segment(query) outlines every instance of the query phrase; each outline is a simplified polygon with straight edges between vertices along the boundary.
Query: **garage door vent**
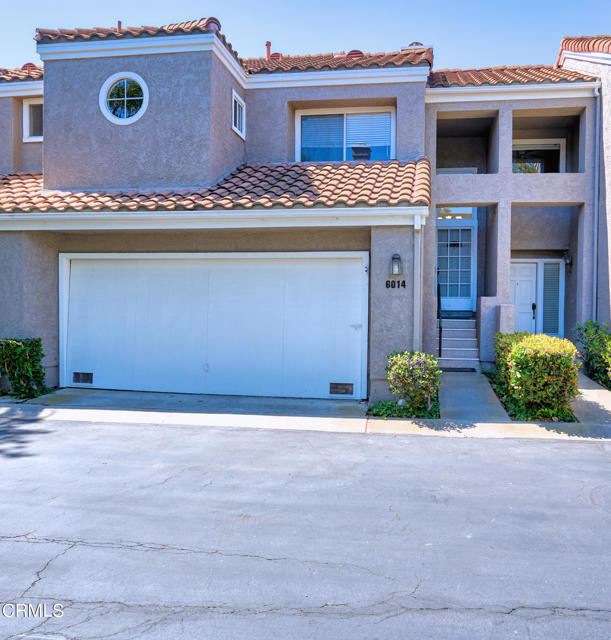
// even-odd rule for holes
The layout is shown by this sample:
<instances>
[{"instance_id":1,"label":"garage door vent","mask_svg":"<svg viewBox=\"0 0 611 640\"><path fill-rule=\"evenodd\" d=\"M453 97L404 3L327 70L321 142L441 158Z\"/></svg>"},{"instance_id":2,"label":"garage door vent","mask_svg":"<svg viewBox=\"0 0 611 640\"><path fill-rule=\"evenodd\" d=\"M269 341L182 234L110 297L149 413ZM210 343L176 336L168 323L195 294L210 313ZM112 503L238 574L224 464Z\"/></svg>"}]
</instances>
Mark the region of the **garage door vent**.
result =
<instances>
[{"instance_id":1,"label":"garage door vent","mask_svg":"<svg viewBox=\"0 0 611 640\"><path fill-rule=\"evenodd\" d=\"M89 372L73 372L73 383L78 383L83 384L81 383L92 384L93 382L93 373Z\"/></svg>"},{"instance_id":2,"label":"garage door vent","mask_svg":"<svg viewBox=\"0 0 611 640\"><path fill-rule=\"evenodd\" d=\"M354 395L354 385L351 383L330 383L329 390L329 394L342 395Z\"/></svg>"}]
</instances>

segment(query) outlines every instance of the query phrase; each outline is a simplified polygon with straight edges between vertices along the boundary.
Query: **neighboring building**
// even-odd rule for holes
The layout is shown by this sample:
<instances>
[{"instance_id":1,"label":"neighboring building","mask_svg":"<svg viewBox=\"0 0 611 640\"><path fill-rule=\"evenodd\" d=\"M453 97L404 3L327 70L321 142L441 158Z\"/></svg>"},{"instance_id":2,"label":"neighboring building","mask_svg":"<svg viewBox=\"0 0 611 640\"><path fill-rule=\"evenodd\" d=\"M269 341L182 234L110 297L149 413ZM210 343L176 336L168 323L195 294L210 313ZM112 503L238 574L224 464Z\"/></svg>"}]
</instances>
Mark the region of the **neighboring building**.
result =
<instances>
[{"instance_id":1,"label":"neighboring building","mask_svg":"<svg viewBox=\"0 0 611 640\"><path fill-rule=\"evenodd\" d=\"M0 74L0 336L43 336L48 385L185 392L328 398L380 398L387 395L386 354L398 349L442 350L442 367L472 369L493 361L493 334L517 328L569 337L577 320L610 320L610 204L605 197L611 188L611 36L565 38L557 65L433 70L433 49L416 43L392 53L349 52L293 57L268 51L264 58L240 59L222 34L218 20L212 18L161 27L37 30L36 39L45 70L32 64Z\"/></svg>"}]
</instances>

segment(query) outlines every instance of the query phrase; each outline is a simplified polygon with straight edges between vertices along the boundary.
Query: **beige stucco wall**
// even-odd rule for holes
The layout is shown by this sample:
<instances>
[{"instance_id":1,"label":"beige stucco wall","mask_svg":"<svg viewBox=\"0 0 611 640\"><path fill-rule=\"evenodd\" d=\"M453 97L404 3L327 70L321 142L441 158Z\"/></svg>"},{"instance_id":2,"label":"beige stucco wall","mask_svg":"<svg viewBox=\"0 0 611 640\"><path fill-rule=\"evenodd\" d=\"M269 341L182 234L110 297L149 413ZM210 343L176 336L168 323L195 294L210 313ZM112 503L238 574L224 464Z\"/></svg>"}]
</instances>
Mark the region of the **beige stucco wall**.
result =
<instances>
[{"instance_id":1,"label":"beige stucco wall","mask_svg":"<svg viewBox=\"0 0 611 640\"><path fill-rule=\"evenodd\" d=\"M239 88L238 84L216 56L212 56L211 64L210 85L210 122L209 183L215 183L245 161L245 142L232 128L232 89L236 91L238 95L244 99L244 91ZM249 125L247 112L247 127Z\"/></svg>"},{"instance_id":2,"label":"beige stucco wall","mask_svg":"<svg viewBox=\"0 0 611 640\"><path fill-rule=\"evenodd\" d=\"M295 161L294 132L294 113L296 109L327 107L366 106L379 105L396 106L397 120L396 142L397 158L401 160L412 160L424 155L424 81L415 83L324 87L310 87L263 89L250 89L246 92L247 112L247 125L246 158L248 163L282 162Z\"/></svg>"},{"instance_id":3,"label":"beige stucco wall","mask_svg":"<svg viewBox=\"0 0 611 640\"><path fill-rule=\"evenodd\" d=\"M11 302L0 306L0 336L32 337L39 336L43 338L48 385L58 384L58 253L63 252L189 252L254 251L371 251L370 276L369 364L373 398L387 396L384 370L387 354L396 349L413 348L414 271L413 256L413 228L387 228L329 229L200 231L178 232L47 233L41 232L16 233L0 232L0 300ZM393 253L400 253L405 269L406 289L386 289L390 258Z\"/></svg>"},{"instance_id":4,"label":"beige stucco wall","mask_svg":"<svg viewBox=\"0 0 611 640\"><path fill-rule=\"evenodd\" d=\"M458 205L489 206L485 256L486 262L484 296L478 300L478 327L483 360L489 360L493 334L498 324L497 307L510 303L510 260L513 240L524 247L525 216L537 214L538 208L522 209L518 205L579 207L577 230L579 239L574 249L575 277L574 317L583 320L592 316L593 228L594 134L594 99L564 99L560 100L521 100L517 101L429 104L426 108L426 154L434 165L447 166L448 158L437 158L436 118L439 111L488 112L498 110L498 117L493 126L491 151L498 148L498 173L473 175L434 175L432 181L433 199L430 218L425 231L423 282L425 304L423 322L423 348L434 353L436 346L436 314L435 291L436 251L435 209L437 205ZM511 161L514 111L531 115L542 109L555 109L581 113L580 136L582 151L579 167L581 173L531 175L511 173ZM551 247L557 244L558 234L566 233L566 223L560 230L546 231ZM504 306L500 313L504 327L512 315ZM488 170L495 170L493 152L488 160ZM456 156L457 161L465 160Z\"/></svg>"},{"instance_id":5,"label":"beige stucco wall","mask_svg":"<svg viewBox=\"0 0 611 640\"><path fill-rule=\"evenodd\" d=\"M23 99L14 97L2 97L0 101L0 174L19 172L40 172L42 168L42 143L38 142L23 143Z\"/></svg>"},{"instance_id":6,"label":"beige stucco wall","mask_svg":"<svg viewBox=\"0 0 611 640\"><path fill-rule=\"evenodd\" d=\"M10 173L13 169L13 102L12 98L4 97L0 99L0 174L5 174Z\"/></svg>"},{"instance_id":7,"label":"beige stucco wall","mask_svg":"<svg viewBox=\"0 0 611 640\"><path fill-rule=\"evenodd\" d=\"M45 137L43 155L45 187L50 188L123 188L146 189L151 188L208 185L210 178L209 154L210 144L211 52L152 55L49 61L45 64L45 94L44 107ZM109 121L101 112L98 99L100 88L110 75L123 71L135 72L143 78L149 88L149 102L147 110L139 120L127 125L118 125Z\"/></svg>"},{"instance_id":8,"label":"beige stucco wall","mask_svg":"<svg viewBox=\"0 0 611 640\"><path fill-rule=\"evenodd\" d=\"M412 227L379 227L371 229L369 357L370 396L373 400L390 398L385 370L388 355L393 351L415 348L413 327L414 319L414 276L420 277L418 266L414 262L414 241L415 233ZM404 272L402 276L389 276L390 258L395 253L399 253L403 262ZM386 280L406 280L406 288L386 288Z\"/></svg>"},{"instance_id":9,"label":"beige stucco wall","mask_svg":"<svg viewBox=\"0 0 611 640\"><path fill-rule=\"evenodd\" d=\"M583 60L574 60L569 58L563 64L564 68L570 69L599 77L601 83L599 112L600 118L600 139L598 151L600 172L599 177L598 240L598 256L597 317L600 322L607 322L611 320L611 196L611 130L611 65L607 65Z\"/></svg>"}]
</instances>

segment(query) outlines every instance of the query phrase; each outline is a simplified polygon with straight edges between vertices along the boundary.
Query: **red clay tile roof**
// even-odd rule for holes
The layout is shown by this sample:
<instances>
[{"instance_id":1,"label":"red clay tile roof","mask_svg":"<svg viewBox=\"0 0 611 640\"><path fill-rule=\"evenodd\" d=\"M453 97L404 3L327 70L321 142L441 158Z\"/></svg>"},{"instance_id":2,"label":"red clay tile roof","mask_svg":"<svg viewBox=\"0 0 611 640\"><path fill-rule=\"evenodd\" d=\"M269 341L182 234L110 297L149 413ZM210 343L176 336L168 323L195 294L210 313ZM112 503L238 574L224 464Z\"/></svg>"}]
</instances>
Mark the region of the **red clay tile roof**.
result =
<instances>
[{"instance_id":1,"label":"red clay tile roof","mask_svg":"<svg viewBox=\"0 0 611 640\"><path fill-rule=\"evenodd\" d=\"M32 63L26 63L20 68L10 69L0 68L0 82L7 82L15 80L37 80L43 77L43 66L38 66Z\"/></svg>"},{"instance_id":2,"label":"red clay tile roof","mask_svg":"<svg viewBox=\"0 0 611 640\"><path fill-rule=\"evenodd\" d=\"M599 35L597 36L582 36L574 37L568 36L563 39L560 46L560 51L567 50L586 53L593 52L599 52L611 54L611 35Z\"/></svg>"},{"instance_id":3,"label":"red clay tile roof","mask_svg":"<svg viewBox=\"0 0 611 640\"><path fill-rule=\"evenodd\" d=\"M211 17L165 25L159 27L147 26L134 27L117 25L110 28L95 27L91 28L57 29L36 28L35 40L41 44L46 44L60 40L64 41L133 38L133 37L167 35L171 36L198 33L216 33L230 52L237 58L237 54L221 32L221 24L217 18Z\"/></svg>"},{"instance_id":4,"label":"red clay tile roof","mask_svg":"<svg viewBox=\"0 0 611 640\"><path fill-rule=\"evenodd\" d=\"M134 27L123 27L119 30L119 25L111 28L96 27L92 28L56 29L36 28L35 40L40 43L47 43L59 40L81 40L135 37L143 35L153 36L160 35L174 35L187 34L195 32L219 32L221 27L220 23L217 18L209 17L196 20L166 25L159 27L146 26Z\"/></svg>"},{"instance_id":5,"label":"red clay tile roof","mask_svg":"<svg viewBox=\"0 0 611 640\"><path fill-rule=\"evenodd\" d=\"M248 73L254 73L280 71L312 71L343 68L394 67L408 65L433 64L433 49L424 47L385 53L365 53L355 50L347 54L344 52L308 55L285 55L269 58L264 57L254 58L246 58L241 60L242 65Z\"/></svg>"},{"instance_id":6,"label":"red clay tile roof","mask_svg":"<svg viewBox=\"0 0 611 640\"><path fill-rule=\"evenodd\" d=\"M584 81L594 80L594 78L569 70L555 68L551 65L532 65L528 66L506 66L472 69L445 69L432 71L429 77L428 87L475 86L506 84L550 83Z\"/></svg>"},{"instance_id":7,"label":"red clay tile roof","mask_svg":"<svg viewBox=\"0 0 611 640\"><path fill-rule=\"evenodd\" d=\"M42 190L42 174L15 174L0 176L0 214L27 212L177 210L291 207L429 205L431 193L431 170L429 161L423 158L415 162L400 162L396 161L363 163L346 162L340 163L243 165L213 187L193 190L87 192Z\"/></svg>"}]
</instances>

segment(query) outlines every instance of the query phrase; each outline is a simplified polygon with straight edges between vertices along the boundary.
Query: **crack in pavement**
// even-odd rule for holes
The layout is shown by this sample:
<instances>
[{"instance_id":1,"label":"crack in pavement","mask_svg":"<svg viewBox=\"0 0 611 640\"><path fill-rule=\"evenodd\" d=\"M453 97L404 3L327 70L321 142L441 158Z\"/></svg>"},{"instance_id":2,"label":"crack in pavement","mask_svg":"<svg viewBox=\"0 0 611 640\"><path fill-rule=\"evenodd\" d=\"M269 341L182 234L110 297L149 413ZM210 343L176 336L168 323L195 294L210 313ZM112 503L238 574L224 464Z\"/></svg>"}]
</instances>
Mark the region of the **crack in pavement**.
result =
<instances>
[{"instance_id":1,"label":"crack in pavement","mask_svg":"<svg viewBox=\"0 0 611 640\"><path fill-rule=\"evenodd\" d=\"M343 567L364 571L375 577L395 582L395 577L380 574L365 566L354 563L344 562L323 561L310 559L302 559L288 556L270 557L252 553L227 552L216 549L212 550L187 547L181 547L155 543L133 542L96 541L79 539L42 537L25 534L21 536L0 536L0 543L6 541L18 541L30 544L62 544L67 545L66 549L49 560L40 572L44 571L53 560L75 547L82 547L125 550L129 551L162 552L181 554L195 554L233 558L246 558L271 562L293 562L318 566L325 566L334 568ZM22 595L26 593L39 580L35 580Z\"/></svg>"},{"instance_id":2,"label":"crack in pavement","mask_svg":"<svg viewBox=\"0 0 611 640\"><path fill-rule=\"evenodd\" d=\"M36 577L31 583L17 598L23 598L36 584L42 580L43 574L55 560L64 555L71 549L77 545L73 543L68 545L65 549L51 557L43 566L41 569L36 572Z\"/></svg>"}]
</instances>

